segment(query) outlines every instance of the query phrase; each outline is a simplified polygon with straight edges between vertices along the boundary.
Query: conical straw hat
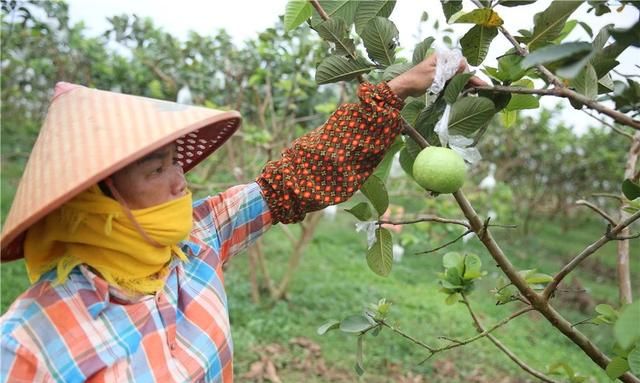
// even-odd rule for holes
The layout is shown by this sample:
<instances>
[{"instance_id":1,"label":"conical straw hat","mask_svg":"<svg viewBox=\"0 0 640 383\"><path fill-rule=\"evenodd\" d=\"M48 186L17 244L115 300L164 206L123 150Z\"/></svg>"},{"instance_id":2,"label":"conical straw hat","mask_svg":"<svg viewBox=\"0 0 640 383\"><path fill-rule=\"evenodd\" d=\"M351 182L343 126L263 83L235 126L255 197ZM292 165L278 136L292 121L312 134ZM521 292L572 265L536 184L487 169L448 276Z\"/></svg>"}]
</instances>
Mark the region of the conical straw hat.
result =
<instances>
[{"instance_id":1,"label":"conical straw hat","mask_svg":"<svg viewBox=\"0 0 640 383\"><path fill-rule=\"evenodd\" d=\"M4 262L23 257L23 241L27 228L87 188L134 161L172 142L176 142L179 161L185 173L217 149L237 130L241 121L240 114L235 111L223 111L92 89L68 83L58 83L41 130L30 156L2 231L0 259Z\"/></svg>"}]
</instances>

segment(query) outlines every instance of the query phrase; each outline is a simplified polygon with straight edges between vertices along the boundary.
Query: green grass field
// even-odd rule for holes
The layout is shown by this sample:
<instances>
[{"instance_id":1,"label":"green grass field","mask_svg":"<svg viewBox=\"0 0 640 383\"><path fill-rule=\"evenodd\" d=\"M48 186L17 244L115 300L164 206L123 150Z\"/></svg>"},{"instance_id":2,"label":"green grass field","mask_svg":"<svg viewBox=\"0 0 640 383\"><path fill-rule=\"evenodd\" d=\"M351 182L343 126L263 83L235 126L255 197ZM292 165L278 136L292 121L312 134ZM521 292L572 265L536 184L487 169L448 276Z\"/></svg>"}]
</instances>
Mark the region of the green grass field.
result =
<instances>
[{"instance_id":1,"label":"green grass field","mask_svg":"<svg viewBox=\"0 0 640 383\"><path fill-rule=\"evenodd\" d=\"M393 302L390 321L410 335L430 345L438 344L438 335L462 339L476 335L470 318L463 304L446 305L435 281L443 252L452 250L473 252L481 256L484 269L489 272L469 298L487 328L517 309L516 303L497 307L490 291L494 286L497 269L478 241L459 242L445 250L425 255L413 255L424 248L409 247L402 262L397 264L388 278L379 277L368 269L365 259L366 241L363 234L354 232L354 219L346 214L339 214L335 222L323 221L306 251L291 286L288 300L273 303L265 299L261 305L251 303L247 255L243 254L230 262L226 278L235 347L235 366L238 382L253 381L246 374L257 362L273 363L282 382L332 382L336 381L391 382L483 382L487 381L512 382L536 381L515 365L486 339L437 355L424 364L419 364L426 355L424 350L387 330L376 337L367 337L365 344L365 375L359 379L354 371L356 338L336 331L320 336L316 334L317 327L329 319L339 319L361 312L366 304L384 298ZM591 381L610 381L579 349L557 332L540 315L529 313L498 330L495 335L531 366L543 372L555 362L565 362ZM502 247L519 269L536 267L542 272L552 273L573 254L587 246L605 228L596 222L563 233L554 225L538 220L530 237L522 238L507 229L494 231ZM574 273L588 293L590 304L606 302L616 306L617 292L615 285L615 244L609 244L593 257L589 264ZM270 271L275 278L281 275L288 260L289 244L281 229L275 227L263 237ZM27 284L22 261L2 266L2 313ZM592 314L577 311L580 301L576 293L559 294L557 306L570 321L578 321ZM604 351L611 352L611 327L585 325L580 328ZM637 282L639 264L633 263L633 272Z\"/></svg>"}]
</instances>

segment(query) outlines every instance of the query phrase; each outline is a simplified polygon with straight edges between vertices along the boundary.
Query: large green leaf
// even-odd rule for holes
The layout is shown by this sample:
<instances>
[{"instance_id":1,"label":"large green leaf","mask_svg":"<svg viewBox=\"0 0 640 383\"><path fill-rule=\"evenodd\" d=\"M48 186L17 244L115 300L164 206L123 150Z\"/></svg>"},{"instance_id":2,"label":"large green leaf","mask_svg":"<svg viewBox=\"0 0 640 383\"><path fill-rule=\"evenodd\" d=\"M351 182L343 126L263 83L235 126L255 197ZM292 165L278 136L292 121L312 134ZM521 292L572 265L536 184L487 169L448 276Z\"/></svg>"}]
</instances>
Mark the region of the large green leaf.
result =
<instances>
[{"instance_id":1,"label":"large green leaf","mask_svg":"<svg viewBox=\"0 0 640 383\"><path fill-rule=\"evenodd\" d=\"M524 68L529 68L539 64L543 64L561 61L560 66L580 60L592 52L592 44L584 42L572 42L556 45L551 45L543 47L529 54L522 60L521 65Z\"/></svg>"},{"instance_id":2,"label":"large green leaf","mask_svg":"<svg viewBox=\"0 0 640 383\"><path fill-rule=\"evenodd\" d=\"M415 128L418 118L421 112L425 107L425 103L419 100L413 100L405 105L401 112L402 117L413 127Z\"/></svg>"},{"instance_id":3,"label":"large green leaf","mask_svg":"<svg viewBox=\"0 0 640 383\"><path fill-rule=\"evenodd\" d=\"M492 101L483 97L465 97L453 103L449 120L449 130L451 134L460 134L466 136L470 135L487 124L491 119L495 113L495 108Z\"/></svg>"},{"instance_id":4,"label":"large green leaf","mask_svg":"<svg viewBox=\"0 0 640 383\"><path fill-rule=\"evenodd\" d=\"M294 29L312 16L312 8L311 4L307 1L303 0L289 0L286 6L284 18L284 23L285 31L289 31Z\"/></svg>"},{"instance_id":5,"label":"large green leaf","mask_svg":"<svg viewBox=\"0 0 640 383\"><path fill-rule=\"evenodd\" d=\"M426 57L427 53L435 39L432 37L428 37L416 45L413 52L412 61L414 65L416 65L423 61Z\"/></svg>"},{"instance_id":6,"label":"large green leaf","mask_svg":"<svg viewBox=\"0 0 640 383\"><path fill-rule=\"evenodd\" d=\"M340 18L330 19L316 25L315 29L318 33L320 37L326 41L334 43L336 47L336 53L340 55L348 55L355 58L355 45L353 40L349 38L349 34L346 22Z\"/></svg>"},{"instance_id":7,"label":"large green leaf","mask_svg":"<svg viewBox=\"0 0 640 383\"><path fill-rule=\"evenodd\" d=\"M360 190L365 196L372 204L380 216L387 210L389 202L388 194L384 183L381 179L374 175L371 175L365 182L362 186Z\"/></svg>"},{"instance_id":8,"label":"large green leaf","mask_svg":"<svg viewBox=\"0 0 640 383\"><path fill-rule=\"evenodd\" d=\"M502 25L503 21L497 12L489 8L482 8L476 9L468 13L464 14L457 18L452 22L456 23L470 23L487 27L497 27Z\"/></svg>"},{"instance_id":9,"label":"large green leaf","mask_svg":"<svg viewBox=\"0 0 640 383\"><path fill-rule=\"evenodd\" d=\"M514 93L511 98L509 102L504 110L511 111L526 109L534 109L539 107L539 101L537 97L532 95L522 94L516 94ZM534 87L533 81L528 79L523 79L512 84L513 86L526 88L531 89Z\"/></svg>"},{"instance_id":10,"label":"large green leaf","mask_svg":"<svg viewBox=\"0 0 640 383\"><path fill-rule=\"evenodd\" d=\"M638 319L640 315L640 300L633 303L626 305L623 309L618 319L614 325L614 334L616 342L624 349L628 349L637 342L640 341L640 326L638 326Z\"/></svg>"},{"instance_id":11,"label":"large green leaf","mask_svg":"<svg viewBox=\"0 0 640 383\"><path fill-rule=\"evenodd\" d=\"M393 64L395 60L395 51L397 44L399 33L394 23L390 20L386 18L378 16L370 20L368 24L363 28L360 34L369 57L374 61L386 66Z\"/></svg>"},{"instance_id":12,"label":"large green leaf","mask_svg":"<svg viewBox=\"0 0 640 383\"><path fill-rule=\"evenodd\" d=\"M413 178L413 171L412 171L415 158L415 156L412 156L407 147L405 145L405 148L404 148L400 151L399 162L402 168L409 177ZM415 142L412 139L411 142Z\"/></svg>"},{"instance_id":13,"label":"large green leaf","mask_svg":"<svg viewBox=\"0 0 640 383\"><path fill-rule=\"evenodd\" d=\"M367 257L367 263L372 271L381 276L388 276L391 270L392 266L393 253L392 248L393 246L391 233L386 228L377 228L375 234L376 240L372 247L368 250Z\"/></svg>"},{"instance_id":14,"label":"large green leaf","mask_svg":"<svg viewBox=\"0 0 640 383\"><path fill-rule=\"evenodd\" d=\"M383 81L389 81L401 74L412 68L413 66L412 64L407 62L408 63L397 63L389 66L384 70L383 75Z\"/></svg>"},{"instance_id":15,"label":"large green leaf","mask_svg":"<svg viewBox=\"0 0 640 383\"><path fill-rule=\"evenodd\" d=\"M588 64L586 68L577 76L570 83L578 92L582 94L591 99L596 99L598 92L598 79L597 74L594 68L591 64Z\"/></svg>"},{"instance_id":16,"label":"large green leaf","mask_svg":"<svg viewBox=\"0 0 640 383\"><path fill-rule=\"evenodd\" d=\"M317 333L318 335L322 335L331 330L338 329L340 326L340 321L336 320L330 320L319 327L318 326Z\"/></svg>"},{"instance_id":17,"label":"large green leaf","mask_svg":"<svg viewBox=\"0 0 640 383\"><path fill-rule=\"evenodd\" d=\"M462 47L463 54L471 65L475 66L479 66L486 57L491 41L494 39L498 32L497 28L493 27L490 28L479 25L475 25L459 40Z\"/></svg>"},{"instance_id":18,"label":"large green leaf","mask_svg":"<svg viewBox=\"0 0 640 383\"><path fill-rule=\"evenodd\" d=\"M374 325L366 316L359 314L361 315L352 315L347 317L340 322L340 330L344 332L353 333L359 333L364 331L368 329Z\"/></svg>"},{"instance_id":19,"label":"large green leaf","mask_svg":"<svg viewBox=\"0 0 640 383\"><path fill-rule=\"evenodd\" d=\"M356 60L350 60L341 56L329 56L320 63L316 71L315 79L318 84L324 84L342 81L351 80L359 75L368 73L372 70L378 67L363 58L359 58Z\"/></svg>"},{"instance_id":20,"label":"large green leaf","mask_svg":"<svg viewBox=\"0 0 640 383\"><path fill-rule=\"evenodd\" d=\"M461 73L454 76L449 82L445 89L444 93L444 97L445 101L449 104L453 104L457 99L461 91L462 91L469 80L473 75L473 73Z\"/></svg>"},{"instance_id":21,"label":"large green leaf","mask_svg":"<svg viewBox=\"0 0 640 383\"><path fill-rule=\"evenodd\" d=\"M636 47L640 47L640 21L636 21L634 25L629 28L625 30L619 29L615 29L611 30L611 34L617 42L620 42L628 45L632 45Z\"/></svg>"},{"instance_id":22,"label":"large green leaf","mask_svg":"<svg viewBox=\"0 0 640 383\"><path fill-rule=\"evenodd\" d=\"M447 104L443 97L440 97L427 108L421 111L416 121L415 128L431 145L439 145L439 140L437 135L434 130L437 123L443 114Z\"/></svg>"},{"instance_id":23,"label":"large green leaf","mask_svg":"<svg viewBox=\"0 0 640 383\"><path fill-rule=\"evenodd\" d=\"M361 202L354 206L350 209L344 209L348 212L354 216L361 221L367 221L372 217L372 213L371 208L369 203L365 202Z\"/></svg>"},{"instance_id":24,"label":"large green leaf","mask_svg":"<svg viewBox=\"0 0 640 383\"><path fill-rule=\"evenodd\" d=\"M613 379L617 378L629 370L629 366L628 362L624 358L617 356L612 359L606 368L606 373L609 378Z\"/></svg>"},{"instance_id":25,"label":"large green leaf","mask_svg":"<svg viewBox=\"0 0 640 383\"><path fill-rule=\"evenodd\" d=\"M560 34L569 16L582 4L582 0L554 0L546 10L534 16L534 27L532 35L528 42L529 51L534 51L557 38Z\"/></svg>"},{"instance_id":26,"label":"large green leaf","mask_svg":"<svg viewBox=\"0 0 640 383\"><path fill-rule=\"evenodd\" d=\"M358 5L355 18L355 25L357 33L358 33L373 19L378 16L382 17L386 17L390 16L395 6L396 2L395 0L379 0L377 1L357 1Z\"/></svg>"},{"instance_id":27,"label":"large green leaf","mask_svg":"<svg viewBox=\"0 0 640 383\"><path fill-rule=\"evenodd\" d=\"M353 24L358 6L359 1L355 0L319 0L319 4L331 19L340 18L344 20L349 28ZM314 27L323 21L323 20L314 8L311 22L311 26Z\"/></svg>"},{"instance_id":28,"label":"large green leaf","mask_svg":"<svg viewBox=\"0 0 640 383\"><path fill-rule=\"evenodd\" d=\"M444 15L446 20L450 20L451 16L462 10L462 1L460 0L441 0L442 7Z\"/></svg>"}]
</instances>

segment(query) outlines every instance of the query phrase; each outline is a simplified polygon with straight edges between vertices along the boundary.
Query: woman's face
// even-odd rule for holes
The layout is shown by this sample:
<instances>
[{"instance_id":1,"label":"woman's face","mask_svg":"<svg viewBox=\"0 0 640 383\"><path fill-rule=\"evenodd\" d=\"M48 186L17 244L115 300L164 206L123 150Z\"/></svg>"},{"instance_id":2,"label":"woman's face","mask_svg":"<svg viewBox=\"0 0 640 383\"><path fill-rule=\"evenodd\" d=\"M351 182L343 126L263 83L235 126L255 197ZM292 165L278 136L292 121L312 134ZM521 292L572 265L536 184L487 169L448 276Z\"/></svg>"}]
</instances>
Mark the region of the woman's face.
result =
<instances>
[{"instance_id":1,"label":"woman's face","mask_svg":"<svg viewBox=\"0 0 640 383\"><path fill-rule=\"evenodd\" d=\"M111 177L113 184L131 210L142 209L162 204L181 197L187 193L186 182L182 167L176 162L176 147L173 143L155 151L132 164L115 173Z\"/></svg>"}]
</instances>

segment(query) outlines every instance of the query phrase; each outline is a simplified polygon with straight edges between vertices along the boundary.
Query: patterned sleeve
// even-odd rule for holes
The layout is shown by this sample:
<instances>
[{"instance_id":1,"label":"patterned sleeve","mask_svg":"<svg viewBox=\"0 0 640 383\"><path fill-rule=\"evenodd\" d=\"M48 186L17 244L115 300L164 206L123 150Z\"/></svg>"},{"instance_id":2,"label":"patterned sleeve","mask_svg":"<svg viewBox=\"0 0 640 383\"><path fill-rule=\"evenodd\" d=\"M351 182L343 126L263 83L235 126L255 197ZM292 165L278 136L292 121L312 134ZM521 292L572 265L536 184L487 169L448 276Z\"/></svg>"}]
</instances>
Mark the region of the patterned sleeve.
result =
<instances>
[{"instance_id":1,"label":"patterned sleeve","mask_svg":"<svg viewBox=\"0 0 640 383\"><path fill-rule=\"evenodd\" d=\"M21 345L11 336L3 333L0 350L0 383L11 382L54 382L46 367L38 358L25 347Z\"/></svg>"},{"instance_id":2,"label":"patterned sleeve","mask_svg":"<svg viewBox=\"0 0 640 383\"><path fill-rule=\"evenodd\" d=\"M385 82L376 86L368 83L361 84L358 93L360 104L344 104L332 115L324 125L294 141L291 146L283 151L280 160L268 162L257 180L271 212L273 223L292 223L302 221L307 213L347 200L359 189L382 159L386 150L401 131L401 119L399 111L403 106L403 101L394 94Z\"/></svg>"},{"instance_id":3,"label":"patterned sleeve","mask_svg":"<svg viewBox=\"0 0 640 383\"><path fill-rule=\"evenodd\" d=\"M192 232L199 239L211 246L218 251L221 262L226 262L229 258L245 249L271 226L271 214L261 194L259 186L255 183L233 187L217 195L197 201L194 205L194 228Z\"/></svg>"}]
</instances>

